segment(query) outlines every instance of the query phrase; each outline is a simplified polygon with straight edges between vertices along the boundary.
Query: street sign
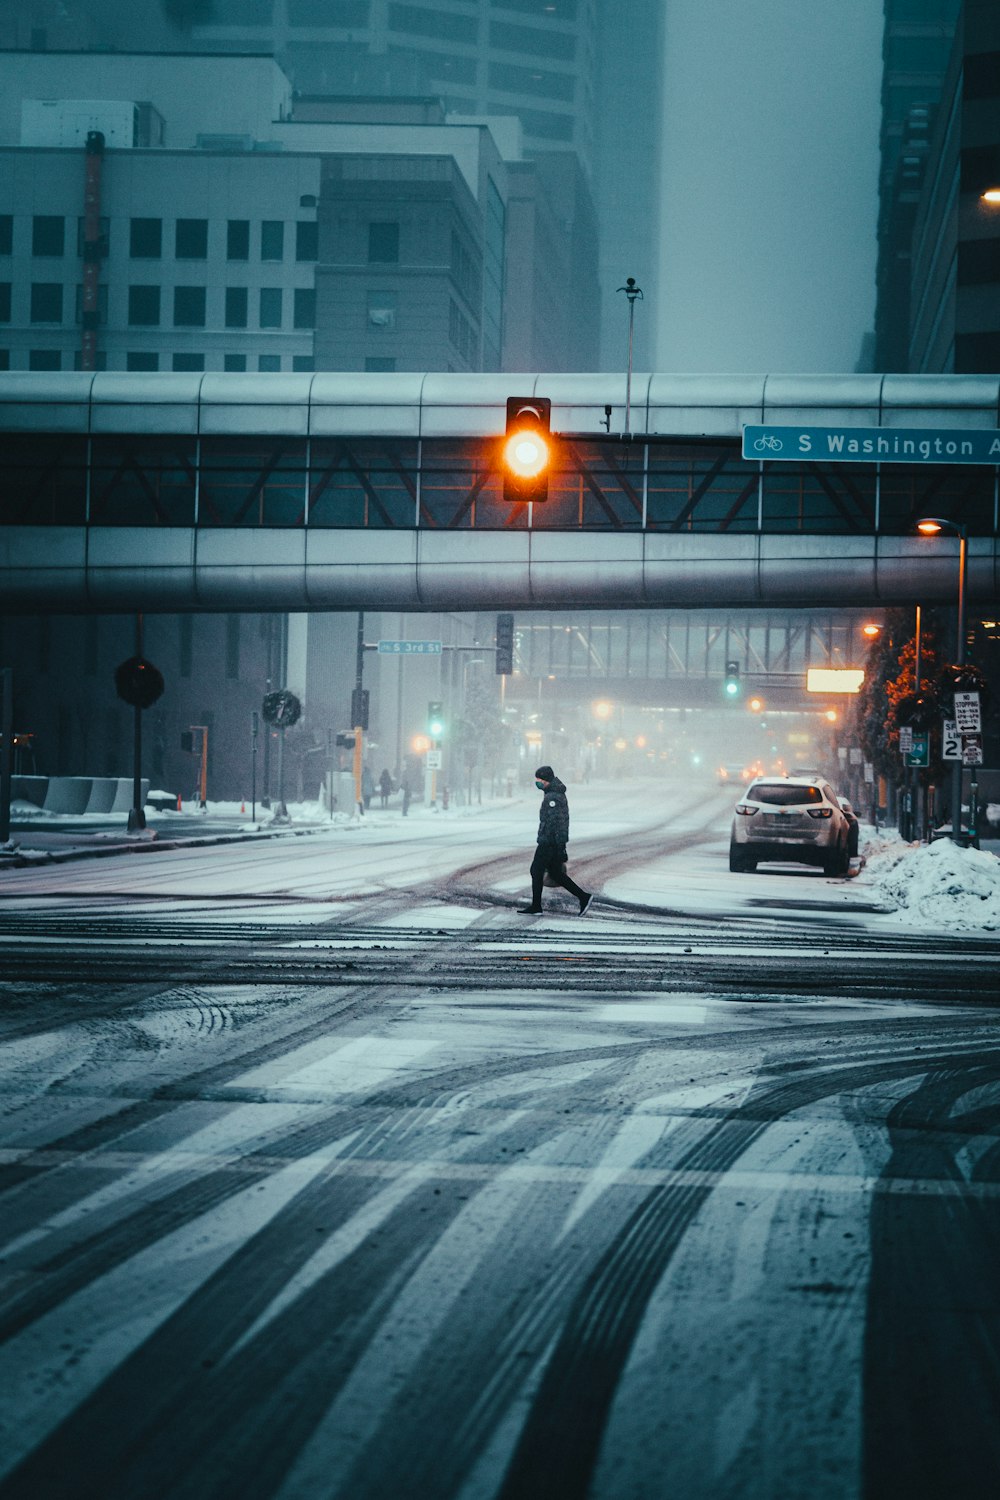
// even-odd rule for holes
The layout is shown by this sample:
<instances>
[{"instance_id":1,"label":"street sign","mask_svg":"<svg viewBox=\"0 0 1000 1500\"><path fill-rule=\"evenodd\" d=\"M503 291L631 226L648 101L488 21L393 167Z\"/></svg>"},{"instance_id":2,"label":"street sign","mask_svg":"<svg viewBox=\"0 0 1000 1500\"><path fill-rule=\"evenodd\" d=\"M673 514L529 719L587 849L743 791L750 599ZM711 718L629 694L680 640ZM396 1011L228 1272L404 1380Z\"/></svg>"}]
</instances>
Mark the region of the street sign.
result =
<instances>
[{"instance_id":1,"label":"street sign","mask_svg":"<svg viewBox=\"0 0 1000 1500\"><path fill-rule=\"evenodd\" d=\"M906 755L911 751L913 740L913 731L912 726L901 726L899 730L899 749L901 754Z\"/></svg>"},{"instance_id":2,"label":"street sign","mask_svg":"<svg viewBox=\"0 0 1000 1500\"><path fill-rule=\"evenodd\" d=\"M442 750L428 750L426 753L426 768L429 770L437 770L441 769L442 763Z\"/></svg>"},{"instance_id":3,"label":"street sign","mask_svg":"<svg viewBox=\"0 0 1000 1500\"><path fill-rule=\"evenodd\" d=\"M955 719L959 733L963 735L977 735L982 733L980 694L976 692L956 692L954 696L955 708Z\"/></svg>"},{"instance_id":4,"label":"street sign","mask_svg":"<svg viewBox=\"0 0 1000 1500\"><path fill-rule=\"evenodd\" d=\"M865 761L863 765L863 778L866 783L874 784L874 766L872 762Z\"/></svg>"},{"instance_id":5,"label":"street sign","mask_svg":"<svg viewBox=\"0 0 1000 1500\"><path fill-rule=\"evenodd\" d=\"M849 763L852 765L861 765L863 761L862 750L858 747L851 747L849 751Z\"/></svg>"},{"instance_id":6,"label":"street sign","mask_svg":"<svg viewBox=\"0 0 1000 1500\"><path fill-rule=\"evenodd\" d=\"M837 749L837 753L838 759L842 765L847 762L847 753L848 755L847 747L839 746Z\"/></svg>"},{"instance_id":7,"label":"street sign","mask_svg":"<svg viewBox=\"0 0 1000 1500\"><path fill-rule=\"evenodd\" d=\"M404 640L380 639L377 644L377 654L394 655L442 655L442 640Z\"/></svg>"},{"instance_id":8,"label":"street sign","mask_svg":"<svg viewBox=\"0 0 1000 1500\"><path fill-rule=\"evenodd\" d=\"M1000 462L1000 429L893 428L867 427L802 427L766 424L743 426L743 459L801 462L831 461L863 463L940 464L965 464L992 465Z\"/></svg>"},{"instance_id":9,"label":"street sign","mask_svg":"<svg viewBox=\"0 0 1000 1500\"><path fill-rule=\"evenodd\" d=\"M946 760L957 761L961 759L961 739L955 720L945 719L942 722L942 759Z\"/></svg>"},{"instance_id":10,"label":"street sign","mask_svg":"<svg viewBox=\"0 0 1000 1500\"><path fill-rule=\"evenodd\" d=\"M914 732L911 751L906 755L906 762L907 766L924 767L929 766L929 735L925 732Z\"/></svg>"},{"instance_id":11,"label":"street sign","mask_svg":"<svg viewBox=\"0 0 1000 1500\"><path fill-rule=\"evenodd\" d=\"M983 744L981 735L963 736L962 745L962 761L964 765L971 766L983 765Z\"/></svg>"}]
</instances>

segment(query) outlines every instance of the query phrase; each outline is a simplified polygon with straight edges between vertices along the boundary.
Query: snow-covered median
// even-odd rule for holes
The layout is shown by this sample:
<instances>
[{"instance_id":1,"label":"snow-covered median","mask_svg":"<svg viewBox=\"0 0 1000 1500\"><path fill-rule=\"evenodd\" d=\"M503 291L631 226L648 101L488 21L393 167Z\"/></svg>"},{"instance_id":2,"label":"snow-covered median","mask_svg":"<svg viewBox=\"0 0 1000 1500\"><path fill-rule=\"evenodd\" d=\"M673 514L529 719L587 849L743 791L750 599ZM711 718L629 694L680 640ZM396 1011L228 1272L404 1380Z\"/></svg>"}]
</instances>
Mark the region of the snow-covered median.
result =
<instances>
[{"instance_id":1,"label":"snow-covered median","mask_svg":"<svg viewBox=\"0 0 1000 1500\"><path fill-rule=\"evenodd\" d=\"M927 846L902 842L898 839L872 840L865 850L867 861L860 878L887 903L895 907L894 919L904 925L955 930L1000 930L1000 859L988 852L958 846L949 839L940 839Z\"/></svg>"}]
</instances>

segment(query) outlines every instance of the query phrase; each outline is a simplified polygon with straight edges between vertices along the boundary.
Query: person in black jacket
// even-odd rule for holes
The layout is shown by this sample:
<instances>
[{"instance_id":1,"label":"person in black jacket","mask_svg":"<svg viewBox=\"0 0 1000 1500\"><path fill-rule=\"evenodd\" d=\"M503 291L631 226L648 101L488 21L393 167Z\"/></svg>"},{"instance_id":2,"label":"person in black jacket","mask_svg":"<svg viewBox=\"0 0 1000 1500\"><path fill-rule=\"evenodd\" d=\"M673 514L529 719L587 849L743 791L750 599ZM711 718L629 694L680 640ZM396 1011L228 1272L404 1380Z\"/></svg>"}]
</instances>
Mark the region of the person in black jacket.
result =
<instances>
[{"instance_id":1,"label":"person in black jacket","mask_svg":"<svg viewBox=\"0 0 1000 1500\"><path fill-rule=\"evenodd\" d=\"M532 887L532 902L530 907L518 908L524 914L537 914L542 912L541 896L544 876L548 875L550 883L563 887L578 899L581 916L589 909L594 896L581 888L566 874L567 846L569 831L569 812L565 785L556 776L551 766L543 765L535 771L536 786L543 794L540 812L536 852L530 868Z\"/></svg>"}]
</instances>

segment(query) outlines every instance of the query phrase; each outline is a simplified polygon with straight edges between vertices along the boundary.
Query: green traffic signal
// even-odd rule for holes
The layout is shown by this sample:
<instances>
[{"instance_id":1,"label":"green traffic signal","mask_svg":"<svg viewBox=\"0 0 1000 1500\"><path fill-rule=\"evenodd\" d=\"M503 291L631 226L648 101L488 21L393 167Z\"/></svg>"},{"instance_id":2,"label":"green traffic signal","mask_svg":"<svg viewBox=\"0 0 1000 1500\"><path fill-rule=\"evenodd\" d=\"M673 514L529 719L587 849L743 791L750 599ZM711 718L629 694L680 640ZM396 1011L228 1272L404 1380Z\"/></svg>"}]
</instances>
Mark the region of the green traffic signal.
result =
<instances>
[{"instance_id":1,"label":"green traffic signal","mask_svg":"<svg viewBox=\"0 0 1000 1500\"><path fill-rule=\"evenodd\" d=\"M439 701L431 701L428 705L427 730L432 739L440 739L444 733L445 725L443 710L443 703Z\"/></svg>"},{"instance_id":2,"label":"green traffic signal","mask_svg":"<svg viewBox=\"0 0 1000 1500\"><path fill-rule=\"evenodd\" d=\"M740 668L740 662L731 660L726 662L726 674L724 680L723 689L725 696L729 699L735 699L741 695Z\"/></svg>"}]
</instances>

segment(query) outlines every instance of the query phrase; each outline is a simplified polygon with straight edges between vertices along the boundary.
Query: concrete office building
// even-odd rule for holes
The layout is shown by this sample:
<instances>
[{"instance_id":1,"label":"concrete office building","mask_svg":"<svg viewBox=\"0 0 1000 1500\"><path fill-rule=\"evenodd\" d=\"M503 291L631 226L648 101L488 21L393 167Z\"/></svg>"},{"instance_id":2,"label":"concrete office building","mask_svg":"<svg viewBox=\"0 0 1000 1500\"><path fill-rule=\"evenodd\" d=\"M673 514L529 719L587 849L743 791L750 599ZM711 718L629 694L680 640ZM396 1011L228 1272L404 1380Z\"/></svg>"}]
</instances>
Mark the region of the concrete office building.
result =
<instances>
[{"instance_id":1,"label":"concrete office building","mask_svg":"<svg viewBox=\"0 0 1000 1500\"><path fill-rule=\"evenodd\" d=\"M661 0L631 0L625 9L606 0L430 0L409 4L378 0L214 0L210 7L179 1L129 10L113 0L88 0L87 6L58 4L56 0L27 0L18 17L0 18L0 43L23 47L155 48L178 52L269 52L282 64L299 95L411 98L430 95L441 99L446 110L463 116L516 117L522 127L527 159L549 154L575 156L580 177L569 171L562 197L590 195L569 227L577 243L593 232L596 202L597 234L585 252L600 262L586 300L600 303L600 351L579 341L576 368L621 369L626 349L624 300L614 293L629 274L637 278L655 308L658 259L661 90L664 7ZM652 368L654 316L636 320L636 368ZM565 362L535 368L571 369Z\"/></svg>"},{"instance_id":2,"label":"concrete office building","mask_svg":"<svg viewBox=\"0 0 1000 1500\"><path fill-rule=\"evenodd\" d=\"M587 367L597 346L596 284L590 204L574 156L550 154L525 163L518 121L446 120L439 101L300 100L294 106L289 81L271 58L6 53L0 57L0 361L5 368L66 369L82 359L83 211L87 132L99 129L107 140L100 177L102 233L96 367L139 370L488 369L562 370Z\"/></svg>"}]
</instances>

